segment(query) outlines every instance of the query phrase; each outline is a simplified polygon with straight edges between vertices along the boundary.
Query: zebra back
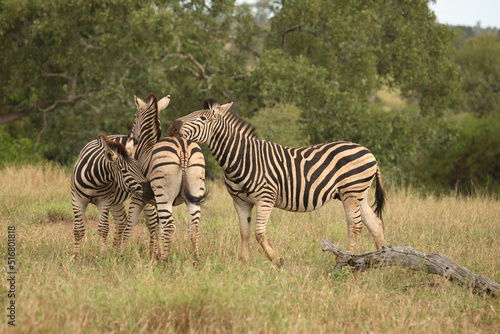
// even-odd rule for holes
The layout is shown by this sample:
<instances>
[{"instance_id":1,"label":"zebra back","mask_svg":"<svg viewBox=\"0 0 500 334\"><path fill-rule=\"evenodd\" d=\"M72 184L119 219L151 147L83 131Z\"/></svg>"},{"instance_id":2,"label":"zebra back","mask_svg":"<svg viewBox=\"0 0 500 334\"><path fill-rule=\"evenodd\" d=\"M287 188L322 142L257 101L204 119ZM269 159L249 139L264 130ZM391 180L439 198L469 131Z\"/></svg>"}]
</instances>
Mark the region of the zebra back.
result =
<instances>
[{"instance_id":1,"label":"zebra back","mask_svg":"<svg viewBox=\"0 0 500 334\"><path fill-rule=\"evenodd\" d=\"M377 214L381 216L384 200L380 174L377 179L378 165L372 153L366 148L358 144L349 142L335 142L303 147L289 147L258 139L254 128L248 123L229 111L232 104L219 105L215 103L211 108L194 112L174 121L168 131L170 135L181 136L199 143L205 143L225 173L228 190L233 196L242 197L241 192L258 195L256 192L271 193L268 197L275 202L275 206L291 211L310 211L320 207L333 198L343 199L349 196L363 197L375 177L379 185L376 198ZM266 188L261 187L265 182Z\"/></svg>"}]
</instances>

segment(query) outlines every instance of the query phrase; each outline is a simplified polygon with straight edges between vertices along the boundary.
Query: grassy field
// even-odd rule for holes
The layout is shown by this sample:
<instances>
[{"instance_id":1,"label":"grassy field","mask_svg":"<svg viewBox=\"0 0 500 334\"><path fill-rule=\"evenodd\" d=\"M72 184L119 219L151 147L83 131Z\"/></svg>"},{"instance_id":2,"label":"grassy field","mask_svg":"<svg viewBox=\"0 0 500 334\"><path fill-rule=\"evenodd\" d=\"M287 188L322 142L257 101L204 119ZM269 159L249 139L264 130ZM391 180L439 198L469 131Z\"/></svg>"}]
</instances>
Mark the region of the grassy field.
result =
<instances>
[{"instance_id":1,"label":"grassy field","mask_svg":"<svg viewBox=\"0 0 500 334\"><path fill-rule=\"evenodd\" d=\"M193 269L191 245L187 233L187 212L184 205L175 209L177 229L169 264L147 261L147 231L143 224L137 226L129 249L120 257L111 248L106 254L98 254L97 212L94 206L87 211L89 220L80 260L70 261L73 244L71 200L69 173L59 168L25 166L0 169L0 221L2 232L0 252L7 277L7 226L16 226L16 278L15 285L16 327L7 326L10 284L4 278L1 293L3 313L0 332L38 333L85 333L104 332L137 333L147 332L204 333L344 333L500 333L500 299L476 295L439 277L399 268L383 268L361 273L345 271L338 275L327 274L334 263L333 254L322 252L321 239L327 239L342 247L347 246L345 220L341 204L336 200L316 212L300 214L274 210L268 225L268 236L274 248L286 261L281 270L269 263L256 241L252 239L249 264L238 264L239 234L236 213L224 188L217 184L210 184L210 196L203 206L200 244L201 266ZM392 245L409 245L424 253L441 252L478 274L500 283L500 201L484 196L465 198L456 196L424 197L409 189L388 189L388 205L385 213L386 241ZM374 251L372 239L365 229L360 239L359 252Z\"/></svg>"}]
</instances>

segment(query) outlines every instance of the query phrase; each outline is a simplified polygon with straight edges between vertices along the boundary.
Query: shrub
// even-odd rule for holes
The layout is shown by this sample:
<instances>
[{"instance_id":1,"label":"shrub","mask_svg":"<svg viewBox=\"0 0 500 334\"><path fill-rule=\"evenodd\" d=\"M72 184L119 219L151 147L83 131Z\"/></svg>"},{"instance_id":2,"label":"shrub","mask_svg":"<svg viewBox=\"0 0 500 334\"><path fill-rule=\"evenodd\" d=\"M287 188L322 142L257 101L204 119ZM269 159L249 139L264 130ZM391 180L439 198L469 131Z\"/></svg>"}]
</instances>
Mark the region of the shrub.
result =
<instances>
[{"instance_id":1,"label":"shrub","mask_svg":"<svg viewBox=\"0 0 500 334\"><path fill-rule=\"evenodd\" d=\"M445 187L456 190L463 193L470 194L479 189L498 193L500 186L500 135L500 114L494 114L488 115L483 118L478 118L472 114L463 114L449 122L449 129L456 128L454 136L443 142L430 147L419 164L419 173L422 180L432 186Z\"/></svg>"},{"instance_id":2,"label":"shrub","mask_svg":"<svg viewBox=\"0 0 500 334\"><path fill-rule=\"evenodd\" d=\"M4 167L6 163L16 163L20 164L31 163L37 163L43 160L40 150L40 145L31 141L29 138L14 138L2 128L0 128L0 167Z\"/></svg>"}]
</instances>

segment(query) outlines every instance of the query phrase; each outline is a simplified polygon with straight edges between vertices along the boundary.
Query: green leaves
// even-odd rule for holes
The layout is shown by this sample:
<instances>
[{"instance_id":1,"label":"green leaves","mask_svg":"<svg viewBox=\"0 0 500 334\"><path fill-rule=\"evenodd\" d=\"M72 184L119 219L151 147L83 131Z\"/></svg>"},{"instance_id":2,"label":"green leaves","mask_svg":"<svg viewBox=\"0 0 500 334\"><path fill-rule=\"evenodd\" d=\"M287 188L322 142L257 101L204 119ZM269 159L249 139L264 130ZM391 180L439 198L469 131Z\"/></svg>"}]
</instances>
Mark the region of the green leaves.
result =
<instances>
[{"instance_id":1,"label":"green leaves","mask_svg":"<svg viewBox=\"0 0 500 334\"><path fill-rule=\"evenodd\" d=\"M172 94L173 102L165 122L200 106L203 99L210 96L232 100L232 77L246 72L245 66L253 35L258 35L251 12L247 9L236 7L233 1L224 1L211 5L203 1L148 1L142 0L70 1L53 0L49 1L3 1L0 12L0 95L2 99L2 116L21 111L27 115L32 136L47 144L45 156L65 162L78 153L82 146L100 132L111 133L127 133L126 123L133 120L134 109L132 99L134 95L144 96L153 91L160 95ZM60 146L63 137L66 145ZM229 42L232 49L226 48Z\"/></svg>"},{"instance_id":2,"label":"green leaves","mask_svg":"<svg viewBox=\"0 0 500 334\"><path fill-rule=\"evenodd\" d=\"M457 63L461 66L463 78L463 86L465 95L464 104L465 111L473 112L480 116L500 112L500 36L485 34L467 40L464 46L456 52Z\"/></svg>"}]
</instances>

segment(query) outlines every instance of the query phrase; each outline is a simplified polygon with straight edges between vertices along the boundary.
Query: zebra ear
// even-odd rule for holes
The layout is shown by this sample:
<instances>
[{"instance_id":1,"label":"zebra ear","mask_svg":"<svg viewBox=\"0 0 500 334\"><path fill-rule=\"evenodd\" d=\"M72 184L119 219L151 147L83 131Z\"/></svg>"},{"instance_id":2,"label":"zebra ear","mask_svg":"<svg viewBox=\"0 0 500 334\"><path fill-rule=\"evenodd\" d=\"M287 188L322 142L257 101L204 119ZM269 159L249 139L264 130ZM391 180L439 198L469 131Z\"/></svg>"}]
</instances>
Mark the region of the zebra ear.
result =
<instances>
[{"instance_id":1,"label":"zebra ear","mask_svg":"<svg viewBox=\"0 0 500 334\"><path fill-rule=\"evenodd\" d=\"M134 97L135 104L137 109L144 109L146 105L144 101L139 98L135 96Z\"/></svg>"},{"instance_id":2,"label":"zebra ear","mask_svg":"<svg viewBox=\"0 0 500 334\"><path fill-rule=\"evenodd\" d=\"M163 98L157 103L158 107L158 112L166 108L168 105L170 101L170 95L167 95L167 96Z\"/></svg>"},{"instance_id":3,"label":"zebra ear","mask_svg":"<svg viewBox=\"0 0 500 334\"><path fill-rule=\"evenodd\" d=\"M104 148L108 147L107 146L105 139L106 135L102 134L99 134L97 138L97 141L100 146Z\"/></svg>"},{"instance_id":4,"label":"zebra ear","mask_svg":"<svg viewBox=\"0 0 500 334\"><path fill-rule=\"evenodd\" d=\"M214 115L218 116L220 115L224 115L231 107L233 103L234 102L229 102L231 103L224 104L216 107L213 111L214 111Z\"/></svg>"},{"instance_id":5,"label":"zebra ear","mask_svg":"<svg viewBox=\"0 0 500 334\"><path fill-rule=\"evenodd\" d=\"M133 158L134 157L137 146L134 140L129 138L127 141L125 146L126 150L127 153L129 157Z\"/></svg>"},{"instance_id":6,"label":"zebra ear","mask_svg":"<svg viewBox=\"0 0 500 334\"><path fill-rule=\"evenodd\" d=\"M102 134L100 134L97 139L100 146L104 148L104 154L105 158L111 162L117 161L118 157L118 152L109 146L108 142L109 140L106 135Z\"/></svg>"},{"instance_id":7,"label":"zebra ear","mask_svg":"<svg viewBox=\"0 0 500 334\"><path fill-rule=\"evenodd\" d=\"M115 150L111 148L106 144L105 149L105 155L104 153L105 158L111 162L115 162L118 158L118 154Z\"/></svg>"}]
</instances>

